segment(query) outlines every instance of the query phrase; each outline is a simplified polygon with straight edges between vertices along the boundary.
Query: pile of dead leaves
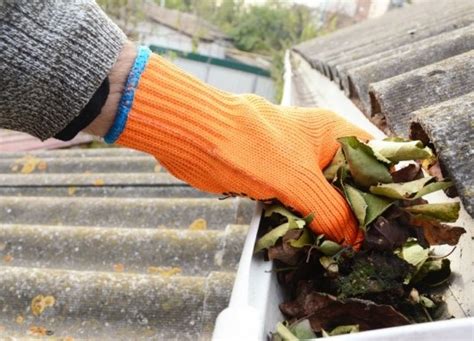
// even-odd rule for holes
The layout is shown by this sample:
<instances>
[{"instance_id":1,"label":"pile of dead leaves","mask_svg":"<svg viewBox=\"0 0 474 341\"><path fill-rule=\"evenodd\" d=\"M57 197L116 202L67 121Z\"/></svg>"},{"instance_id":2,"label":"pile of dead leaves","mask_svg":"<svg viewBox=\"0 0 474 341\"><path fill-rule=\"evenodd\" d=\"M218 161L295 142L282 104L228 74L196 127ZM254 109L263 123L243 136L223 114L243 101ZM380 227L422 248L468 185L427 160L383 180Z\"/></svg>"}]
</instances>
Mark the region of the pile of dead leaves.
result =
<instances>
[{"instance_id":1,"label":"pile of dead leaves","mask_svg":"<svg viewBox=\"0 0 474 341\"><path fill-rule=\"evenodd\" d=\"M349 247L344 247L320 235L316 235L306 226L314 217L302 218L280 206L267 206L262 221L264 235L259 238L255 247L255 252L265 251L266 258L274 261L278 279L288 300L279 306L287 320L277 325L273 340L295 340L329 336L441 319L448 317L442 297L433 294L434 289L446 284L451 274L449 260L445 257L434 255L431 246L445 244L455 247L465 229L444 224L457 221L460 206L457 202L431 204L422 198L426 194L450 188L452 183L439 177L424 176L420 163L429 166L436 163L436 158L431 150L420 142L393 138L363 143L353 136L339 139L341 147L330 166L325 169L325 176L347 199L365 235L364 243L357 252Z\"/></svg>"}]
</instances>

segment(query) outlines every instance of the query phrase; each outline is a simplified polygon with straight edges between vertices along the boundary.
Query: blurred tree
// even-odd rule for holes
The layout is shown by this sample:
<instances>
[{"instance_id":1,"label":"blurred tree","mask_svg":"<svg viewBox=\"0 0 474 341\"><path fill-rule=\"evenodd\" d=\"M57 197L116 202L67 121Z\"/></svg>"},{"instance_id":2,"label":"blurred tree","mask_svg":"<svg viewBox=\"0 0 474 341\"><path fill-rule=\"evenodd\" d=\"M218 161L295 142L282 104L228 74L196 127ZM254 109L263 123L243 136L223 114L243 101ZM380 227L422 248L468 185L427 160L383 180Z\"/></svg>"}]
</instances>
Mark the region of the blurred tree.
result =
<instances>
[{"instance_id":1,"label":"blurred tree","mask_svg":"<svg viewBox=\"0 0 474 341\"><path fill-rule=\"evenodd\" d=\"M301 5L294 5L290 6L283 4L277 0L269 0L265 6L251 6L240 11L231 28L228 32L233 39L236 47L245 51L259 53L271 56L272 60L272 77L275 81L276 95L277 102L281 99L283 88L283 78L284 64L283 62L285 50L298 43L316 36L318 32L314 18L309 8Z\"/></svg>"},{"instance_id":2,"label":"blurred tree","mask_svg":"<svg viewBox=\"0 0 474 341\"><path fill-rule=\"evenodd\" d=\"M145 19L145 14L143 8L143 6L146 0L95 0L102 8L114 21L125 33L129 38L136 39L136 34L135 30L137 23Z\"/></svg>"},{"instance_id":3,"label":"blurred tree","mask_svg":"<svg viewBox=\"0 0 474 341\"><path fill-rule=\"evenodd\" d=\"M283 83L283 58L285 50L302 41L315 37L319 32L316 26L316 21L310 8L303 5L294 5L289 1L269 0L263 5L244 6L244 0L190 0L166 0L165 4L167 8L192 13L216 25L233 39L236 47L245 51L263 54L272 59L272 76L275 80L277 92L277 101L281 98ZM133 29L137 23L144 18L143 4L147 1L153 1L159 5L162 0L96 0L108 14L115 19L128 36L133 37ZM199 40L199 32L196 32L196 44Z\"/></svg>"}]
</instances>

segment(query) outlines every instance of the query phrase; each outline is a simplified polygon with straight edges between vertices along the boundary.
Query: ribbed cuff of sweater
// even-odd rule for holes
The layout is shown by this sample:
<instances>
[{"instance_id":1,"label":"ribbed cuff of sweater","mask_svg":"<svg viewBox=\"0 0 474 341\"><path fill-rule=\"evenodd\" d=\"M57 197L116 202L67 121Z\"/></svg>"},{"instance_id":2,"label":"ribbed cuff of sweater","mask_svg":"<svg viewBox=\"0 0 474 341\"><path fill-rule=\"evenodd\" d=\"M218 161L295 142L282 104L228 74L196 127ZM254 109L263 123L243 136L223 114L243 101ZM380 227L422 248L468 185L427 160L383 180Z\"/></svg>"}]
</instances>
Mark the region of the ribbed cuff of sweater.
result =
<instances>
[{"instance_id":1,"label":"ribbed cuff of sweater","mask_svg":"<svg viewBox=\"0 0 474 341\"><path fill-rule=\"evenodd\" d=\"M122 31L110 20L94 1L83 0L81 1L8 1L2 5L0 19L2 28L0 43L0 69L5 70L2 74L6 101L0 101L0 127L26 132L43 140L55 135L67 126L81 111L107 76L118 57L126 38Z\"/></svg>"}]
</instances>

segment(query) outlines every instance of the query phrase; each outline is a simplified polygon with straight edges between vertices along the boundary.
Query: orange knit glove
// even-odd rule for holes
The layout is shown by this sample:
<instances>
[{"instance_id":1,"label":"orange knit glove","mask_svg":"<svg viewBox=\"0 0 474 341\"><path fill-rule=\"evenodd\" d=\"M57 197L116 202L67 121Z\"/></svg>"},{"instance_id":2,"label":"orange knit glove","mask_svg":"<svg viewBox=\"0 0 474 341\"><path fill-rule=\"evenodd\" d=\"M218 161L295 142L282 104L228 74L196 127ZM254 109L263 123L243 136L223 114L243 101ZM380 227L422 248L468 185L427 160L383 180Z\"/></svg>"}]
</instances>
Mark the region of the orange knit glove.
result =
<instances>
[{"instance_id":1,"label":"orange knit glove","mask_svg":"<svg viewBox=\"0 0 474 341\"><path fill-rule=\"evenodd\" d=\"M199 189L208 192L244 196L263 201L275 199L303 215L314 213L315 217L311 225L312 230L340 243L352 245L361 241L363 236L346 201L324 178L322 171L331 161L339 146L335 138L353 135L369 139L367 134L334 113L327 110L276 106L255 95L234 95L214 88L189 75L158 55L151 55L139 80L125 127L117 141L119 144L150 153L172 174Z\"/></svg>"}]
</instances>

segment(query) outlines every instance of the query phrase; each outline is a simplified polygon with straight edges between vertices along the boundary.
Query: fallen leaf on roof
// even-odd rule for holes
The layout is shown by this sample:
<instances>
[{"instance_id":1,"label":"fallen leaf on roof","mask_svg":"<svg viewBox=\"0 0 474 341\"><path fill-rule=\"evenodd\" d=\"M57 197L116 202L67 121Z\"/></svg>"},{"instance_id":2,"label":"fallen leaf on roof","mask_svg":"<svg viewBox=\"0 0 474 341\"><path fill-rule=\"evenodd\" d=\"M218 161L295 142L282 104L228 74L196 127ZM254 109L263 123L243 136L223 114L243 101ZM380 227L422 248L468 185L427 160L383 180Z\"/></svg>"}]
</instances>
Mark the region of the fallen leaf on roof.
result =
<instances>
[{"instance_id":1,"label":"fallen leaf on roof","mask_svg":"<svg viewBox=\"0 0 474 341\"><path fill-rule=\"evenodd\" d=\"M170 277L181 273L182 271L182 269L178 267L159 267L151 266L146 270L151 274L158 274L165 277Z\"/></svg>"},{"instance_id":2,"label":"fallen leaf on roof","mask_svg":"<svg viewBox=\"0 0 474 341\"><path fill-rule=\"evenodd\" d=\"M113 270L116 272L124 272L125 269L124 264L120 263L118 263L113 265Z\"/></svg>"},{"instance_id":3,"label":"fallen leaf on roof","mask_svg":"<svg viewBox=\"0 0 474 341\"><path fill-rule=\"evenodd\" d=\"M32 325L34 326L30 326L28 330L28 335L33 336L46 336L53 335L51 334L53 333L44 327L40 326L36 326Z\"/></svg>"},{"instance_id":4,"label":"fallen leaf on roof","mask_svg":"<svg viewBox=\"0 0 474 341\"><path fill-rule=\"evenodd\" d=\"M105 185L105 181L102 179L97 179L94 181L94 185L97 186L103 186Z\"/></svg>"},{"instance_id":5,"label":"fallen leaf on roof","mask_svg":"<svg viewBox=\"0 0 474 341\"><path fill-rule=\"evenodd\" d=\"M154 171L155 172L161 172L162 168L158 163L156 166L155 164Z\"/></svg>"},{"instance_id":6,"label":"fallen leaf on roof","mask_svg":"<svg viewBox=\"0 0 474 341\"><path fill-rule=\"evenodd\" d=\"M22 324L24 323L24 317L20 315L18 315L15 320L17 324L21 325Z\"/></svg>"},{"instance_id":7,"label":"fallen leaf on roof","mask_svg":"<svg viewBox=\"0 0 474 341\"><path fill-rule=\"evenodd\" d=\"M10 254L8 254L3 257L3 261L6 263L10 263L13 259L13 255L12 257Z\"/></svg>"},{"instance_id":8,"label":"fallen leaf on roof","mask_svg":"<svg viewBox=\"0 0 474 341\"><path fill-rule=\"evenodd\" d=\"M48 296L38 295L32 299L31 306L31 310L33 314L33 315L37 316L41 315L46 308L51 307L55 304L55 300L53 296Z\"/></svg>"},{"instance_id":9,"label":"fallen leaf on roof","mask_svg":"<svg viewBox=\"0 0 474 341\"><path fill-rule=\"evenodd\" d=\"M68 187L68 195L72 196L73 195L76 193L77 189L77 187L71 186L72 187Z\"/></svg>"},{"instance_id":10,"label":"fallen leaf on roof","mask_svg":"<svg viewBox=\"0 0 474 341\"><path fill-rule=\"evenodd\" d=\"M199 218L195 220L189 225L189 230L196 230L194 231L201 230L206 230L207 228L207 222L206 220L202 218Z\"/></svg>"},{"instance_id":11,"label":"fallen leaf on roof","mask_svg":"<svg viewBox=\"0 0 474 341\"><path fill-rule=\"evenodd\" d=\"M15 172L19 170L21 174L30 174L36 169L43 171L47 168L47 165L45 161L41 160L42 159L29 155L27 155L15 161L11 168L12 171Z\"/></svg>"},{"instance_id":12,"label":"fallen leaf on roof","mask_svg":"<svg viewBox=\"0 0 474 341\"><path fill-rule=\"evenodd\" d=\"M37 164L37 168L39 171L43 171L47 170L48 166L46 162L42 160L43 161L41 161Z\"/></svg>"}]
</instances>

